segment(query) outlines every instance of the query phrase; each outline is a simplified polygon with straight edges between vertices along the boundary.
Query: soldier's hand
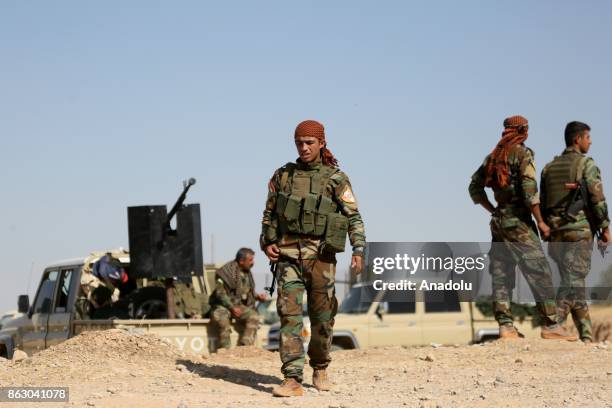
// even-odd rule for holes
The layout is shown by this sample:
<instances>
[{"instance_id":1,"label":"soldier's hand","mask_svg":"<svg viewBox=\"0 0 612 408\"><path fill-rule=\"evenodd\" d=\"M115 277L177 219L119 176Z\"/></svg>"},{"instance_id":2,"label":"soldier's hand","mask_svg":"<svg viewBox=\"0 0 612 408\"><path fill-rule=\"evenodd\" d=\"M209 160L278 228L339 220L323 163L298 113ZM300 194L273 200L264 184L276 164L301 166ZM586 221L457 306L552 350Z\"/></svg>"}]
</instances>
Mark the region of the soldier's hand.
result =
<instances>
[{"instance_id":1,"label":"soldier's hand","mask_svg":"<svg viewBox=\"0 0 612 408\"><path fill-rule=\"evenodd\" d=\"M271 244L265 247L265 251L267 257L268 257L270 261L275 262L277 262L279 258L280 254L280 250L276 244Z\"/></svg>"},{"instance_id":2,"label":"soldier's hand","mask_svg":"<svg viewBox=\"0 0 612 408\"><path fill-rule=\"evenodd\" d=\"M238 318L242 315L242 309L238 307L232 307L230 310L231 313L233 317Z\"/></svg>"},{"instance_id":3,"label":"soldier's hand","mask_svg":"<svg viewBox=\"0 0 612 408\"><path fill-rule=\"evenodd\" d=\"M362 272L363 264L363 257L358 255L354 255L352 256L351 265L351 269L353 276L357 276L358 275Z\"/></svg>"},{"instance_id":4,"label":"soldier's hand","mask_svg":"<svg viewBox=\"0 0 612 408\"><path fill-rule=\"evenodd\" d=\"M605 228L602 232L601 236L601 240L604 244L608 245L610 241L609 228Z\"/></svg>"},{"instance_id":5,"label":"soldier's hand","mask_svg":"<svg viewBox=\"0 0 612 408\"><path fill-rule=\"evenodd\" d=\"M543 222L538 223L538 229L539 229L542 240L546 240L549 238L550 234L550 228L546 223L542 221Z\"/></svg>"}]
</instances>

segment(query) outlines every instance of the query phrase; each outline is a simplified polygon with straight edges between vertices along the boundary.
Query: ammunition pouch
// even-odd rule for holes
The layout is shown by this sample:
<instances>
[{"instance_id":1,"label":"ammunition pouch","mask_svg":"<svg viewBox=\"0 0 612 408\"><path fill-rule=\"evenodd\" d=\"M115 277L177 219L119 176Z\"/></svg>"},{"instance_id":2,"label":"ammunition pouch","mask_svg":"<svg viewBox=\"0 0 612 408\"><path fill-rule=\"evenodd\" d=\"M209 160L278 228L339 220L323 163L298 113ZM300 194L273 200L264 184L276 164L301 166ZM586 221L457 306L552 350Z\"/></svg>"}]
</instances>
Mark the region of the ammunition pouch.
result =
<instances>
[{"instance_id":1,"label":"ammunition pouch","mask_svg":"<svg viewBox=\"0 0 612 408\"><path fill-rule=\"evenodd\" d=\"M324 169L319 172L298 172L293 164L288 164L285 171L281 176L281 190L277 194L276 207L275 211L278 219L278 225L281 235L290 234L303 235L314 238L322 239L321 250L327 253L335 253L344 251L348 229L348 218L338 212L338 206L328 194L326 188L330 178L335 170L328 168Z\"/></svg>"},{"instance_id":2,"label":"ammunition pouch","mask_svg":"<svg viewBox=\"0 0 612 408\"><path fill-rule=\"evenodd\" d=\"M327 226L325 236L321 248L321 252L332 253L344 252L348 230L348 218L342 214L336 213L327 215Z\"/></svg>"}]
</instances>

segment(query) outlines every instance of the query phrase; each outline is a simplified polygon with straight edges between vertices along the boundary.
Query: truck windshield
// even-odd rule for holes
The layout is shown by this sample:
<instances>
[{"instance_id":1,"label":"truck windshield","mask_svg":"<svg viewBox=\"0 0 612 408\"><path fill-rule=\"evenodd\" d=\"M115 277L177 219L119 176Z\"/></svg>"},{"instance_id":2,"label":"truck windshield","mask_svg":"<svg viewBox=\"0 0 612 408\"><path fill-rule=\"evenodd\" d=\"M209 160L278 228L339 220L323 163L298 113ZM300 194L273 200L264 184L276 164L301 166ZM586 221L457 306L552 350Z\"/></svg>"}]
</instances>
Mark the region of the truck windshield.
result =
<instances>
[{"instance_id":1,"label":"truck windshield","mask_svg":"<svg viewBox=\"0 0 612 408\"><path fill-rule=\"evenodd\" d=\"M339 313L356 314L366 313L371 305L373 296L368 290L372 286L361 286L359 287L353 287L347 295L340 306Z\"/></svg>"}]
</instances>

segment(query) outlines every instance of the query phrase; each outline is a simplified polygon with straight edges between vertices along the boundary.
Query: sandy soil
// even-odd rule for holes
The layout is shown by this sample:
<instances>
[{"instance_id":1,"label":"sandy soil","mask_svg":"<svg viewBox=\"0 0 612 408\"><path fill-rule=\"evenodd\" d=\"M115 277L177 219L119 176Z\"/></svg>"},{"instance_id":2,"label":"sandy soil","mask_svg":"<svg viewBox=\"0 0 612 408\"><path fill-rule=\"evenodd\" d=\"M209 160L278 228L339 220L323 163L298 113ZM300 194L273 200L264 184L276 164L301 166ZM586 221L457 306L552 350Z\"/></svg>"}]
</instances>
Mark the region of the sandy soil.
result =
<instances>
[{"instance_id":1,"label":"sandy soil","mask_svg":"<svg viewBox=\"0 0 612 408\"><path fill-rule=\"evenodd\" d=\"M540 407L579 406L597 407L612 406L612 344L608 341L589 345L541 340L498 341L481 345L408 348L397 347L334 352L330 372L335 387L333 391L320 393L311 386L311 368L306 368L305 397L280 400L271 396L271 388L280 382L278 354L255 348L238 348L206 358L195 356L186 356L154 336L127 333L119 329L102 332L89 332L21 361L0 360L0 386L68 386L70 390L70 403L44 403L43 407L206 407L210 406L235 407L253 406L282 407L286 406L328 408L335 407L510 407L521 406ZM24 403L6 404L2 406L24 407L37 405Z\"/></svg>"}]
</instances>

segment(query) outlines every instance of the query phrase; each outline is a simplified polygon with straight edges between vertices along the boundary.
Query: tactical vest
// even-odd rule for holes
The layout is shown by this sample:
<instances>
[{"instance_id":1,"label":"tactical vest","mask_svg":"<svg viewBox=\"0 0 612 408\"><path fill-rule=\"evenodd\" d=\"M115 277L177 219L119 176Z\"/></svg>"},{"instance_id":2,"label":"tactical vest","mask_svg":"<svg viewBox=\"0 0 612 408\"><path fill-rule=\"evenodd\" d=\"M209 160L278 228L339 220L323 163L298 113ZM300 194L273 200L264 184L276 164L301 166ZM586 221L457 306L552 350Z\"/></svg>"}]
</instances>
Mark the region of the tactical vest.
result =
<instances>
[{"instance_id":1,"label":"tactical vest","mask_svg":"<svg viewBox=\"0 0 612 408\"><path fill-rule=\"evenodd\" d=\"M329 252L340 252L344 251L348 226L348 218L339 213L339 207L333 200L326 187L330 179L337 169L322 164L318 170L301 170L293 163L287 163L281 172L280 189L277 195L276 213L278 218L278 225L281 235L290 234L306 235L315 238L323 238L325 250Z\"/></svg>"},{"instance_id":2,"label":"tactical vest","mask_svg":"<svg viewBox=\"0 0 612 408\"><path fill-rule=\"evenodd\" d=\"M547 210L554 209L566 208L574 192L566 188L566 183L574 183L583 178L583 171L585 164L586 156L575 154L565 154L557 157L547 166L546 176L543 182L546 193L544 206Z\"/></svg>"}]
</instances>

